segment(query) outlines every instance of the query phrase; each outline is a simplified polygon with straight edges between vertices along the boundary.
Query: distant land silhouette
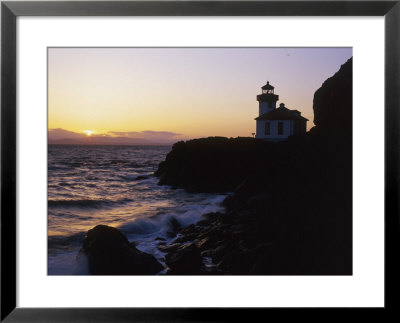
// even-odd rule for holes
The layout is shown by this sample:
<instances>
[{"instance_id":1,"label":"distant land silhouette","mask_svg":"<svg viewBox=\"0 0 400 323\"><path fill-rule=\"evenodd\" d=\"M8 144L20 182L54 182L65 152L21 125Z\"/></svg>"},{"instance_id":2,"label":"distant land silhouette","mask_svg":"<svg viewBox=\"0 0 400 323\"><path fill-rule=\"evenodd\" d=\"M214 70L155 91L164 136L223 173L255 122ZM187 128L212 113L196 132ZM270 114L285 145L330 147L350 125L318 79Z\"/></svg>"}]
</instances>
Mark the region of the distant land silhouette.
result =
<instances>
[{"instance_id":1,"label":"distant land silhouette","mask_svg":"<svg viewBox=\"0 0 400 323\"><path fill-rule=\"evenodd\" d=\"M152 131L150 130L138 132L130 131L132 132L123 132L111 131L104 134L98 134L94 133L89 136L87 134L74 132L59 128L48 130L48 144L89 145L171 145L177 141L185 138L182 135L177 133L165 131Z\"/></svg>"}]
</instances>

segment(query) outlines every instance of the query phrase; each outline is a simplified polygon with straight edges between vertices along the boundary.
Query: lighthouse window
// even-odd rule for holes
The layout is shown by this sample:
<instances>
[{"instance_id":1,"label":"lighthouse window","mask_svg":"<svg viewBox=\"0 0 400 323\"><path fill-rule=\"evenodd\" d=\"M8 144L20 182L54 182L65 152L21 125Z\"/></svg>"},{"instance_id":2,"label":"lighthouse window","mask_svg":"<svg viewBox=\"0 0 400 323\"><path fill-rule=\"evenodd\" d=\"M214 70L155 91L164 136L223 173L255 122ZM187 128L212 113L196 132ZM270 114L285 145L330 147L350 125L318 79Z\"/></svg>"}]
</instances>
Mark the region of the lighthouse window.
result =
<instances>
[{"instance_id":1,"label":"lighthouse window","mask_svg":"<svg viewBox=\"0 0 400 323\"><path fill-rule=\"evenodd\" d=\"M278 135L282 135L283 133L283 122L278 122Z\"/></svg>"},{"instance_id":2,"label":"lighthouse window","mask_svg":"<svg viewBox=\"0 0 400 323\"><path fill-rule=\"evenodd\" d=\"M270 135L270 124L268 121L265 125L265 135Z\"/></svg>"}]
</instances>

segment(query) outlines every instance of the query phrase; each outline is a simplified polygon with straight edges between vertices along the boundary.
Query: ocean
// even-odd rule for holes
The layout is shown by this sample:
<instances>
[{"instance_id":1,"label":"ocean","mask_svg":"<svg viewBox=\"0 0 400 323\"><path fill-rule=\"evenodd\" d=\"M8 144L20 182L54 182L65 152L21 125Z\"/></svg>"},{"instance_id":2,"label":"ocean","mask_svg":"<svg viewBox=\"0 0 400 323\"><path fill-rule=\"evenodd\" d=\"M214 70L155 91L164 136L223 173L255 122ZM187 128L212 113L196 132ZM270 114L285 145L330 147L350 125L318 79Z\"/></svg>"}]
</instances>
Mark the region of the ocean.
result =
<instances>
[{"instance_id":1,"label":"ocean","mask_svg":"<svg viewBox=\"0 0 400 323\"><path fill-rule=\"evenodd\" d=\"M139 250L152 254L163 264L164 253L156 249L161 237L168 242L173 239L168 233L171 229L171 221L174 217L183 228L200 220L203 213L222 211L222 202L226 195L218 194L189 193L181 189L174 189L168 186L157 186L158 180L153 174L160 162L164 160L172 146L93 146L71 145L49 145L48 150L48 275L89 275L86 257L77 257L87 231L100 223L119 228L127 237L129 241L134 241Z\"/></svg>"}]
</instances>

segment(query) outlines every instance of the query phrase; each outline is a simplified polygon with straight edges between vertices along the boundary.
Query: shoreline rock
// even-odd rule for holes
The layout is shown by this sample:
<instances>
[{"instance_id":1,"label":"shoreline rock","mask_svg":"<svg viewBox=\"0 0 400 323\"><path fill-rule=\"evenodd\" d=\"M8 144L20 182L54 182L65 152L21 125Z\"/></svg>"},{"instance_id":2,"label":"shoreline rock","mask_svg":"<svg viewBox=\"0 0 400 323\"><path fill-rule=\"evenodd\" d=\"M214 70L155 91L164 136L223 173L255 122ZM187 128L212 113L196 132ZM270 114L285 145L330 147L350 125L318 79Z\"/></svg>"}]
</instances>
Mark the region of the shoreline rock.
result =
<instances>
[{"instance_id":1,"label":"shoreline rock","mask_svg":"<svg viewBox=\"0 0 400 323\"><path fill-rule=\"evenodd\" d=\"M128 239L118 229L104 225L99 225L89 230L84 240L83 246L79 252L87 255L89 266L89 271L91 275L155 275L164 269L162 265L151 255L143 252L136 248L134 243L129 243Z\"/></svg>"}]
</instances>

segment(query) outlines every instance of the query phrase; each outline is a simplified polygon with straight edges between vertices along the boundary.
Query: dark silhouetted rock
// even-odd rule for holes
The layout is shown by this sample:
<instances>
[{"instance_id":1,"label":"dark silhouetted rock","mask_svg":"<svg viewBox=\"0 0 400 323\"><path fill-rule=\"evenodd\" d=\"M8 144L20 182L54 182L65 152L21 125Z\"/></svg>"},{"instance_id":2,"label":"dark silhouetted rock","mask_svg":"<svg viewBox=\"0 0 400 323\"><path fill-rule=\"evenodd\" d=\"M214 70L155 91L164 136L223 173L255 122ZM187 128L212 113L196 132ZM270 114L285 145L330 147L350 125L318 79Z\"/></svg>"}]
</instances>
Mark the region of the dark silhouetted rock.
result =
<instances>
[{"instance_id":1,"label":"dark silhouetted rock","mask_svg":"<svg viewBox=\"0 0 400 323\"><path fill-rule=\"evenodd\" d=\"M160 251L165 252L169 252L177 250L181 245L178 243L174 243L167 245L163 244L159 244L157 247Z\"/></svg>"},{"instance_id":2,"label":"dark silhouetted rock","mask_svg":"<svg viewBox=\"0 0 400 323\"><path fill-rule=\"evenodd\" d=\"M196 139L185 142L179 142L173 145L172 150L167 156L165 161L160 164L155 174L160 178L159 185L170 185L174 187L180 187L192 192L224 192L233 191L253 168L261 162L260 158L265 152L265 148L274 145L264 141L251 138L235 138L211 137L209 138Z\"/></svg>"},{"instance_id":3,"label":"dark silhouetted rock","mask_svg":"<svg viewBox=\"0 0 400 323\"><path fill-rule=\"evenodd\" d=\"M173 241L176 243L183 243L195 240L197 238L198 234L196 233L189 233L187 234L183 234L178 237Z\"/></svg>"},{"instance_id":4,"label":"dark silhouetted rock","mask_svg":"<svg viewBox=\"0 0 400 323\"><path fill-rule=\"evenodd\" d=\"M133 244L128 242L127 238L118 229L105 225L98 225L87 232L81 251L87 256L89 265L89 272L93 275L153 275L163 270L163 266L151 255L140 251Z\"/></svg>"},{"instance_id":5,"label":"dark silhouetted rock","mask_svg":"<svg viewBox=\"0 0 400 323\"><path fill-rule=\"evenodd\" d=\"M201 226L207 226L214 222L218 217L222 215L221 213L217 212L212 212L210 213L204 214L202 215L202 219L196 223L196 225Z\"/></svg>"},{"instance_id":6,"label":"dark silhouetted rock","mask_svg":"<svg viewBox=\"0 0 400 323\"><path fill-rule=\"evenodd\" d=\"M181 230L181 226L178 221L175 217L171 217L168 224L169 230L167 233L168 237L172 238L176 236L179 231Z\"/></svg>"},{"instance_id":7,"label":"dark silhouetted rock","mask_svg":"<svg viewBox=\"0 0 400 323\"><path fill-rule=\"evenodd\" d=\"M342 65L339 71L334 75L326 80L320 88L315 92L313 101L314 117L314 123L319 131L328 131L333 133L336 135L342 135L350 136L352 128L352 84L353 80L352 75L352 57L346 63Z\"/></svg>"},{"instance_id":8,"label":"dark silhouetted rock","mask_svg":"<svg viewBox=\"0 0 400 323\"><path fill-rule=\"evenodd\" d=\"M199 228L196 225L192 224L186 227L187 228L182 229L180 233L184 235L187 234L197 233L199 232Z\"/></svg>"},{"instance_id":9,"label":"dark silhouetted rock","mask_svg":"<svg viewBox=\"0 0 400 323\"><path fill-rule=\"evenodd\" d=\"M144 180L149 178L149 176L144 175L140 175L136 177L136 180Z\"/></svg>"},{"instance_id":10,"label":"dark silhouetted rock","mask_svg":"<svg viewBox=\"0 0 400 323\"><path fill-rule=\"evenodd\" d=\"M218 240L218 238L212 237L206 237L201 240L196 244L198 248L202 251L207 250L211 248L215 245Z\"/></svg>"},{"instance_id":11,"label":"dark silhouetted rock","mask_svg":"<svg viewBox=\"0 0 400 323\"><path fill-rule=\"evenodd\" d=\"M176 275L193 275L201 273L201 269L202 259L200 253L200 251L195 244L190 244L188 245L184 245L180 247L176 250L166 255L165 260L166 263L169 268L167 274Z\"/></svg>"}]
</instances>

